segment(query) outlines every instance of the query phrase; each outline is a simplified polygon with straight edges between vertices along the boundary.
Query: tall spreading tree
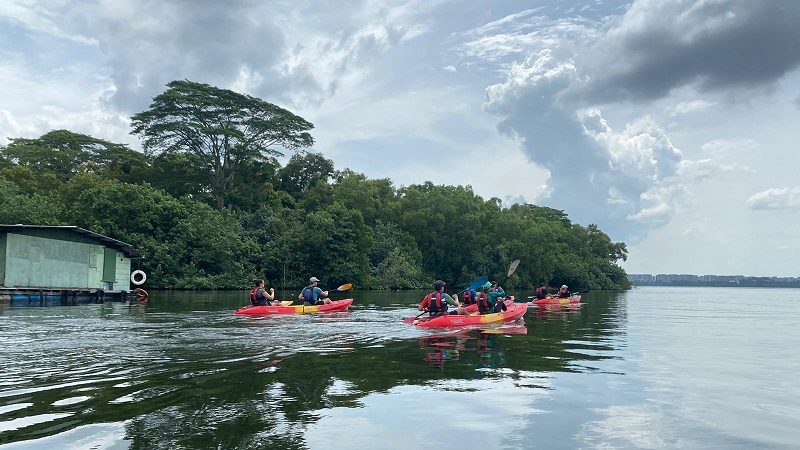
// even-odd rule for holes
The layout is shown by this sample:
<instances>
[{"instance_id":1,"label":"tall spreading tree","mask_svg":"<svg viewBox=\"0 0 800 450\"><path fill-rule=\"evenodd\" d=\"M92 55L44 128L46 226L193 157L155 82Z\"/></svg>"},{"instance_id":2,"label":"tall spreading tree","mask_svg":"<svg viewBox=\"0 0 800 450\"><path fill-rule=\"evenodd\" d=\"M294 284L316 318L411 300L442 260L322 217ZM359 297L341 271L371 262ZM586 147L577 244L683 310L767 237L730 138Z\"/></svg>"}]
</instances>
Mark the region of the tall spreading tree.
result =
<instances>
[{"instance_id":1,"label":"tall spreading tree","mask_svg":"<svg viewBox=\"0 0 800 450\"><path fill-rule=\"evenodd\" d=\"M209 178L209 188L219 210L225 207L225 192L232 187L240 168L246 163L264 161L268 158L283 155L278 148L296 150L312 146L314 141L309 131L314 128L311 123L289 111L261 99L205 84L185 80L170 82L166 91L155 97L149 109L132 117L133 133L141 137L146 151L150 154L183 152L198 155Z\"/></svg>"}]
</instances>

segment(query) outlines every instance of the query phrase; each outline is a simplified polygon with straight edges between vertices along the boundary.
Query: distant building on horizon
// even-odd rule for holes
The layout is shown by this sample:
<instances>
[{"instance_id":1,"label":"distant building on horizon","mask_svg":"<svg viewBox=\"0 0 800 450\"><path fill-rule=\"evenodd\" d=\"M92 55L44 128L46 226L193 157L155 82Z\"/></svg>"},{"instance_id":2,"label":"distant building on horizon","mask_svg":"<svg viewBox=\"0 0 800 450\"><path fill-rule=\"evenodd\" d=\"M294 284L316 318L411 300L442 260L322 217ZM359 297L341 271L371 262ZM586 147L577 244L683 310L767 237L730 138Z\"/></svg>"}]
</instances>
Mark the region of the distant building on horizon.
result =
<instances>
[{"instance_id":1,"label":"distant building on horizon","mask_svg":"<svg viewBox=\"0 0 800 450\"><path fill-rule=\"evenodd\" d=\"M739 275L707 275L679 274L628 274L628 278L631 284L635 286L729 286L752 287L800 287L800 277L754 277Z\"/></svg>"}]
</instances>

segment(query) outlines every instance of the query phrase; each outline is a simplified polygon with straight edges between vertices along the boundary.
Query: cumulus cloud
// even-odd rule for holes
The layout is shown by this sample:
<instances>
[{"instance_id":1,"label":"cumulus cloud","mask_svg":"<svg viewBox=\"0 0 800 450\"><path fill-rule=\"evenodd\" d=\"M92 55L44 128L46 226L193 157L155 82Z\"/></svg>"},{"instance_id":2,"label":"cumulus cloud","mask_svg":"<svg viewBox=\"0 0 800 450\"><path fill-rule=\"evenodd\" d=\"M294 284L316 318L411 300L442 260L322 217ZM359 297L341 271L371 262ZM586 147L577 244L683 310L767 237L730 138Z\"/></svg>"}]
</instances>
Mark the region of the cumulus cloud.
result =
<instances>
[{"instance_id":1,"label":"cumulus cloud","mask_svg":"<svg viewBox=\"0 0 800 450\"><path fill-rule=\"evenodd\" d=\"M772 188L752 195L747 201L747 207L754 210L800 210L800 187L789 188Z\"/></svg>"},{"instance_id":2,"label":"cumulus cloud","mask_svg":"<svg viewBox=\"0 0 800 450\"><path fill-rule=\"evenodd\" d=\"M687 160L653 119L644 117L627 124L620 130L613 128L598 107L576 109L576 105L559 100L559 94L582 78L573 60L558 60L547 48L510 67L505 81L486 88L485 109L501 117L500 131L514 137L529 158L550 172L549 197L542 202L565 210L580 223L597 222L614 235L636 240L649 227L662 226L692 198L686 183L701 181L721 171L737 170L735 166L727 166L712 159Z\"/></svg>"},{"instance_id":3,"label":"cumulus cloud","mask_svg":"<svg viewBox=\"0 0 800 450\"><path fill-rule=\"evenodd\" d=\"M637 0L615 24L589 49L583 53L580 65L593 75L584 83L572 86L570 93L594 102L610 102L622 100L650 100L664 97L674 89L686 85L692 85L703 91L759 87L773 82L800 65L800 26L800 7L795 0L754 1L748 0L679 0L666 2L659 0Z\"/></svg>"},{"instance_id":4,"label":"cumulus cloud","mask_svg":"<svg viewBox=\"0 0 800 450\"><path fill-rule=\"evenodd\" d=\"M462 56L506 72L506 80L486 87L485 109L501 118L499 131L515 138L530 160L550 171L550 197L542 201L566 210L580 222L597 222L614 235L634 241L650 228L663 226L682 208L693 202L691 186L724 173L751 170L743 165L724 162L727 157L758 147L754 141L743 139L710 141L701 149L708 157L688 161L657 122L648 115L630 119L620 127L613 127L601 112L614 103L655 100L669 95L677 88L699 91L764 87L800 65L800 27L795 27L800 9L795 3L784 1L765 3L740 0L681 0L674 2L636 0L620 18L550 20L537 10L528 10L496 20L463 35ZM676 102L665 112L671 117L702 112L713 106L714 102L701 98Z\"/></svg>"}]
</instances>

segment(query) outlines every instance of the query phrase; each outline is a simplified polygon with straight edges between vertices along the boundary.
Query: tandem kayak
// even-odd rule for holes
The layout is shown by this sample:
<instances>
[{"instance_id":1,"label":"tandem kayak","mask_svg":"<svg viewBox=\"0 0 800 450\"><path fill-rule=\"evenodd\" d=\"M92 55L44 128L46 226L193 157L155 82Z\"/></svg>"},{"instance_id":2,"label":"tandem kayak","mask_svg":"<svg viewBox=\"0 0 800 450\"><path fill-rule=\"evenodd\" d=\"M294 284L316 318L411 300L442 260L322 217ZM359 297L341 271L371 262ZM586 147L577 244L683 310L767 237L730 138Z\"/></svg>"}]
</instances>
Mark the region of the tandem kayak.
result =
<instances>
[{"instance_id":1,"label":"tandem kayak","mask_svg":"<svg viewBox=\"0 0 800 450\"><path fill-rule=\"evenodd\" d=\"M466 311L471 313L474 312L478 312L478 305L476 304L472 304L465 307ZM510 296L504 298L508 301L512 301L512 303L515 299L515 296Z\"/></svg>"},{"instance_id":2,"label":"tandem kayak","mask_svg":"<svg viewBox=\"0 0 800 450\"><path fill-rule=\"evenodd\" d=\"M263 315L286 314L304 314L322 312L330 312L343 311L347 310L354 300L351 298L350 299L334 300L331 304L315 305L303 305L281 306L249 306L238 309L234 313L238 315Z\"/></svg>"},{"instance_id":3,"label":"tandem kayak","mask_svg":"<svg viewBox=\"0 0 800 450\"><path fill-rule=\"evenodd\" d=\"M423 317L419 319L412 317L404 319L403 322L427 328L446 327L456 327L474 325L479 325L508 322L515 320L524 316L527 311L528 304L506 301L507 310L501 312L481 315L476 313L472 315L446 315L429 318Z\"/></svg>"},{"instance_id":4,"label":"tandem kayak","mask_svg":"<svg viewBox=\"0 0 800 450\"><path fill-rule=\"evenodd\" d=\"M574 296L563 298L559 298L555 297L542 299L537 299L530 302L531 305L562 305L578 303L581 301L582 297L581 295L576 295L578 296Z\"/></svg>"}]
</instances>

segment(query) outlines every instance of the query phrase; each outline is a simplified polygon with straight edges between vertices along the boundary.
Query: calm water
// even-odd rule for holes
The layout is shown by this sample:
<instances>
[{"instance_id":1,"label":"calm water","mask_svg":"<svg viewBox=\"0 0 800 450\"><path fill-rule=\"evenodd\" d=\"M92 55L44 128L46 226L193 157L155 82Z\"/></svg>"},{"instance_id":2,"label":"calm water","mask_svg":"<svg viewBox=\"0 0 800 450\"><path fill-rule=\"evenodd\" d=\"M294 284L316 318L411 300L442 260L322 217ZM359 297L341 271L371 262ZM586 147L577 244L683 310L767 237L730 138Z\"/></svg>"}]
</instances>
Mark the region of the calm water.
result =
<instances>
[{"instance_id":1,"label":"calm water","mask_svg":"<svg viewBox=\"0 0 800 450\"><path fill-rule=\"evenodd\" d=\"M416 313L409 305L421 297L419 292L388 293L356 292L352 312L326 315L247 318L232 315L232 309L244 303L246 293L153 293L149 307L114 304L65 307L0 307L0 448L171 448L403 449L626 448L798 448L800 444L800 290L650 287L623 292L591 292L579 309L529 310L523 322L488 330L428 332L401 323L400 318Z\"/></svg>"}]
</instances>

